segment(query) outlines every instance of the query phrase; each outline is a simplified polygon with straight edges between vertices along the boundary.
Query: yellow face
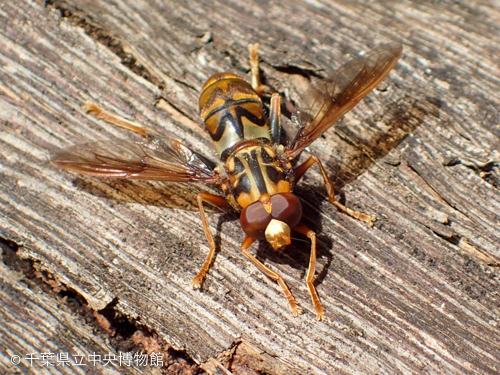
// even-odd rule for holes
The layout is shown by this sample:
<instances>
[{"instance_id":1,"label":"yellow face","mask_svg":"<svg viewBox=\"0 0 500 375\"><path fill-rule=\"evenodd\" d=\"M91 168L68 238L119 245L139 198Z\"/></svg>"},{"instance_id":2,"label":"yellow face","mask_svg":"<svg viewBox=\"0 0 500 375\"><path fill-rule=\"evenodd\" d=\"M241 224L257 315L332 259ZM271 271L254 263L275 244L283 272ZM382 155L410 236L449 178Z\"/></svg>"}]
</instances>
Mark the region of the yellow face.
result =
<instances>
[{"instance_id":1,"label":"yellow face","mask_svg":"<svg viewBox=\"0 0 500 375\"><path fill-rule=\"evenodd\" d=\"M291 237L290 239L291 231L289 225L282 221L274 219L272 219L269 223L265 231L265 237L267 241L272 246L274 250L278 250L283 247L289 245L291 242Z\"/></svg>"}]
</instances>

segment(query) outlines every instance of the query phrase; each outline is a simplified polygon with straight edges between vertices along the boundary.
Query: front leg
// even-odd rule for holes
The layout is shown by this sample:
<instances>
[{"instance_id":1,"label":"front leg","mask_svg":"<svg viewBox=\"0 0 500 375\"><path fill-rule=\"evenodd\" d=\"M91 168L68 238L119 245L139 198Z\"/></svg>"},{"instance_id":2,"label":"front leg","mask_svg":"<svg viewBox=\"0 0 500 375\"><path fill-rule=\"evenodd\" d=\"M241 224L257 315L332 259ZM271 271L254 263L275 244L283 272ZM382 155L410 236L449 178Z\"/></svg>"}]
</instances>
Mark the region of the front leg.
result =
<instances>
[{"instance_id":1,"label":"front leg","mask_svg":"<svg viewBox=\"0 0 500 375\"><path fill-rule=\"evenodd\" d=\"M267 276L279 284L289 304L292 311L293 316L295 317L302 313L302 310L299 306L291 292L280 275L275 272L271 270L267 267L251 254L249 253L248 249L252 244L256 240L252 238L247 236L241 246L241 250L245 256L251 260L259 269L262 272Z\"/></svg>"},{"instance_id":2,"label":"front leg","mask_svg":"<svg viewBox=\"0 0 500 375\"><path fill-rule=\"evenodd\" d=\"M294 170L296 179L297 182L311 166L316 163L319 167L324 180L330 203L337 207L340 211L358 220L366 222L370 227L372 226L374 221L376 221L376 217L365 214L351 209L345 206L339 202L335 200L335 196L333 184L328 177L326 171L323 166L320 160L315 156L311 156L309 159L299 166Z\"/></svg>"},{"instance_id":3,"label":"front leg","mask_svg":"<svg viewBox=\"0 0 500 375\"><path fill-rule=\"evenodd\" d=\"M324 310L313 282L316 268L317 253L316 248L316 236L315 232L311 230L301 223L294 228L294 232L295 231L304 235L308 237L311 241L311 249L309 265L306 277L306 283L314 305L316 312L316 317L318 321L325 318L324 314Z\"/></svg>"},{"instance_id":4,"label":"front leg","mask_svg":"<svg viewBox=\"0 0 500 375\"><path fill-rule=\"evenodd\" d=\"M200 192L197 196L197 201L204 229L205 236L210 247L209 253L202 267L197 275L192 279L191 286L196 289L200 289L212 262L216 247L216 245L209 227L205 212L203 206L204 201L216 206L221 207L229 207L229 203L222 197L204 192Z\"/></svg>"}]
</instances>

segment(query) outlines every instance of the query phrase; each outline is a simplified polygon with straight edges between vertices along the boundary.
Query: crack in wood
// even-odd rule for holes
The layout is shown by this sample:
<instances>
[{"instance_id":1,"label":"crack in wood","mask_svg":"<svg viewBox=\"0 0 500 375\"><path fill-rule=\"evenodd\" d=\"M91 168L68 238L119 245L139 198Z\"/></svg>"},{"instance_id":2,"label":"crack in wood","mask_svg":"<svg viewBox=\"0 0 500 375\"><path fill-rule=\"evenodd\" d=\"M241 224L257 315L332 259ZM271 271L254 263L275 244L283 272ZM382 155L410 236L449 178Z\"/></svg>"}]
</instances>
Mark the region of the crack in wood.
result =
<instances>
[{"instance_id":1,"label":"crack in wood","mask_svg":"<svg viewBox=\"0 0 500 375\"><path fill-rule=\"evenodd\" d=\"M453 166L461 164L470 169L474 172L483 180L488 183L496 189L500 189L500 160L488 160L483 163L473 160L453 159L454 164L448 164L445 166Z\"/></svg>"},{"instance_id":2,"label":"crack in wood","mask_svg":"<svg viewBox=\"0 0 500 375\"><path fill-rule=\"evenodd\" d=\"M205 373L201 368L188 354L185 350L174 349L155 332L143 325L121 313L118 308L119 298L115 297L106 307L98 311L90 308L84 297L77 291L61 282L52 275L46 271L39 271L36 260L30 259L23 259L18 256L18 250L23 246L8 239L0 237L0 256L3 262L7 267L24 275L25 281L36 284L46 293L60 300L74 313L81 316L100 331L106 333L106 337L117 352L131 352L164 353L164 368L170 373L181 373L187 375L197 375Z\"/></svg>"},{"instance_id":3,"label":"crack in wood","mask_svg":"<svg viewBox=\"0 0 500 375\"><path fill-rule=\"evenodd\" d=\"M409 169L414 172L415 175L419 177L420 181L422 181L429 191L433 193L436 197L440 199L440 201L448 206L461 215L469 220L471 220L466 213L462 212L457 206L448 200L441 194L425 179L423 174L419 171L417 166L413 164L411 160L407 160L406 164Z\"/></svg>"},{"instance_id":4,"label":"crack in wood","mask_svg":"<svg viewBox=\"0 0 500 375\"><path fill-rule=\"evenodd\" d=\"M88 35L108 48L120 58L122 64L138 75L150 82L162 90L166 84L156 77L131 53L131 49L126 47L126 43L93 21L91 16L86 14L81 10L75 6L64 1L50 0L45 0L45 7L52 6L59 11L62 18L66 18L72 21L77 26L83 28Z\"/></svg>"},{"instance_id":5,"label":"crack in wood","mask_svg":"<svg viewBox=\"0 0 500 375\"><path fill-rule=\"evenodd\" d=\"M248 341L243 339L237 339L226 349L220 352L214 357L204 362L201 366L210 374L222 374L229 375L233 374L246 375L260 374L291 375L297 374L290 367L281 360L279 356L273 355L256 347Z\"/></svg>"}]
</instances>

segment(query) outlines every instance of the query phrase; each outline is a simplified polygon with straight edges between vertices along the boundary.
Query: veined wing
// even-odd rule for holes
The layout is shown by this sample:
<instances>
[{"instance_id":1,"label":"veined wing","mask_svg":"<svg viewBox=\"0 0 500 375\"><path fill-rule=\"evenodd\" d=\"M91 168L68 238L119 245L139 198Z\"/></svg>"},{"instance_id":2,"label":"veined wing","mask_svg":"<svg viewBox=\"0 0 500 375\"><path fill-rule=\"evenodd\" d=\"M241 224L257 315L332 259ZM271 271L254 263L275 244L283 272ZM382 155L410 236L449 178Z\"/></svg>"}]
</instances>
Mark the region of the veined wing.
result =
<instances>
[{"instance_id":1,"label":"veined wing","mask_svg":"<svg viewBox=\"0 0 500 375\"><path fill-rule=\"evenodd\" d=\"M305 100L311 103L311 111L313 115L306 118L302 113L298 117L301 127L294 139L287 147L284 156L291 160L298 156L303 149L309 145L329 128L379 84L393 68L402 54L402 45L398 43L389 43L377 47L369 51L362 57L355 58L342 66L330 77L322 90L311 90L306 93Z\"/></svg>"},{"instance_id":2,"label":"veined wing","mask_svg":"<svg viewBox=\"0 0 500 375\"><path fill-rule=\"evenodd\" d=\"M134 142L117 139L107 140L73 146L65 149L59 150L51 154L51 162L55 165L69 171L93 176L164 181L189 182L220 183L220 176L213 168L212 163L193 151L176 139L157 136Z\"/></svg>"}]
</instances>

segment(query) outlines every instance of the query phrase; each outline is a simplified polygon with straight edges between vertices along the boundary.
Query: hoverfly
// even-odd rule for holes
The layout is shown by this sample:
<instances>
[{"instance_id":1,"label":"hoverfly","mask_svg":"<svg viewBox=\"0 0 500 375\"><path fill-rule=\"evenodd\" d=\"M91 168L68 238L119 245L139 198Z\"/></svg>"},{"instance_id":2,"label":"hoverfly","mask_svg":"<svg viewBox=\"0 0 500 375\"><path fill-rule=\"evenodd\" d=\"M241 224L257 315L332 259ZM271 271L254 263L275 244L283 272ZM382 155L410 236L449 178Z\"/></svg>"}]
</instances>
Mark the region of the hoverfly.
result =
<instances>
[{"instance_id":1,"label":"hoverfly","mask_svg":"<svg viewBox=\"0 0 500 375\"><path fill-rule=\"evenodd\" d=\"M291 244L291 231L307 236L311 240L310 259L305 280L319 321L324 318L324 310L313 283L316 263L316 234L301 222L302 212L301 200L293 193L294 186L312 165L317 164L323 177L330 202L342 212L371 225L377 218L350 209L335 200L334 189L320 160L314 155L296 167L293 162L305 148L320 136L382 81L395 65L402 53L402 44L390 43L376 47L361 57L355 58L339 68L326 82L323 91L308 90L306 96L314 102L314 112L307 117L299 114L291 117L299 126L298 132L288 144L281 144L281 96L277 93L271 94L269 114L266 118L261 97L269 88L260 83L257 49L259 44L249 45L252 83L230 73L216 74L207 80L201 91L199 105L202 120L211 137L220 162L215 168L202 156L171 136L157 134L154 130L115 116L92 104L87 104L84 109L111 123L142 135L146 139L137 141L109 140L74 146L51 154L52 163L66 170L92 176L179 182L195 182L218 186L222 191L222 196L198 192L197 202L206 238L210 247L208 255L201 269L190 284L195 288L200 288L210 267L216 247L203 206L204 202L221 207L230 207L240 214L240 224L246 235L240 250L266 275L280 285L295 317L301 313L301 309L280 275L266 266L248 251L254 240L266 240L275 251Z\"/></svg>"}]
</instances>

